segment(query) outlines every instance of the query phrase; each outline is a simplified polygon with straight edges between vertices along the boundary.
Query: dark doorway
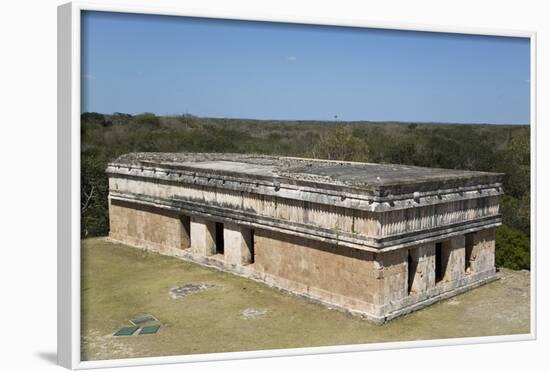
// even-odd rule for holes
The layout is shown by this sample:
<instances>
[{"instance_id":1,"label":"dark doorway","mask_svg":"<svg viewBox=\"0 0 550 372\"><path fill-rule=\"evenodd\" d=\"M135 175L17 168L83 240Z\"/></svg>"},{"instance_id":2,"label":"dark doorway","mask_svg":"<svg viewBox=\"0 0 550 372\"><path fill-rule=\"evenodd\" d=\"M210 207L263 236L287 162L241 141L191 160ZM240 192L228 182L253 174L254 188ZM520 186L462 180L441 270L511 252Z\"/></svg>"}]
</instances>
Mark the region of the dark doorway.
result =
<instances>
[{"instance_id":1,"label":"dark doorway","mask_svg":"<svg viewBox=\"0 0 550 372\"><path fill-rule=\"evenodd\" d=\"M435 250L435 268L436 284L442 280L444 276L444 271L442 263L442 243L440 242L436 243Z\"/></svg>"},{"instance_id":2,"label":"dark doorway","mask_svg":"<svg viewBox=\"0 0 550 372\"><path fill-rule=\"evenodd\" d=\"M220 223L216 222L215 232L216 242L216 254L224 254L224 227L223 223Z\"/></svg>"},{"instance_id":3,"label":"dark doorway","mask_svg":"<svg viewBox=\"0 0 550 372\"><path fill-rule=\"evenodd\" d=\"M182 235L183 233L182 240L182 246L181 248L185 249L190 247L191 232L190 229L190 217L188 216L182 215L181 214L180 219L182 226Z\"/></svg>"}]
</instances>

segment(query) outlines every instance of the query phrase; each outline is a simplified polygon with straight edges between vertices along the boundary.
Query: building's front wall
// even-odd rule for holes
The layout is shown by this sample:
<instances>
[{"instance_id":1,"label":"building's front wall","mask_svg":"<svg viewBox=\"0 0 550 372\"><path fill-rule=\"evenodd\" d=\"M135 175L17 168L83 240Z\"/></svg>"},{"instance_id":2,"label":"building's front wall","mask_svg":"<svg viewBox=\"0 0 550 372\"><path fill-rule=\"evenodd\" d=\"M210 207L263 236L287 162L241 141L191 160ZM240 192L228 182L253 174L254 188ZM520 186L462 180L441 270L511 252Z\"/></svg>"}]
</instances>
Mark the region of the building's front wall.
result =
<instances>
[{"instance_id":1,"label":"building's front wall","mask_svg":"<svg viewBox=\"0 0 550 372\"><path fill-rule=\"evenodd\" d=\"M397 234L447 223L453 223L498 213L498 201L492 197L413 208L379 214L380 220L374 219L372 212L364 212L308 202L288 200L227 190L217 190L202 186L194 188L113 177L110 181L111 196L109 200L110 226L110 237L115 240L163 253L217 266L330 305L363 314L375 321L382 321L404 314L486 282L495 276L494 259L495 227L470 229L466 236L462 233L446 235L439 240L382 251L353 248L270 229L240 224L237 219L199 213L164 205L150 206L139 201L143 195L161 200L186 197L230 209L239 209L262 215L319 226L343 229L354 234L388 233ZM138 196L134 202L121 200L117 196L131 194ZM224 253L219 253L219 239L224 239ZM217 230L222 223L223 231L220 236Z\"/></svg>"},{"instance_id":2,"label":"building's front wall","mask_svg":"<svg viewBox=\"0 0 550 372\"><path fill-rule=\"evenodd\" d=\"M185 224L186 217L180 214L157 208L114 200L109 201L110 238L135 246L147 248L165 254L173 254L190 247L190 243L189 232Z\"/></svg>"},{"instance_id":3,"label":"building's front wall","mask_svg":"<svg viewBox=\"0 0 550 372\"><path fill-rule=\"evenodd\" d=\"M312 240L265 230L255 230L254 235L254 276L266 283L328 303L354 311L370 314L376 314L381 303L377 264L374 260L374 254L370 252L347 248Z\"/></svg>"}]
</instances>

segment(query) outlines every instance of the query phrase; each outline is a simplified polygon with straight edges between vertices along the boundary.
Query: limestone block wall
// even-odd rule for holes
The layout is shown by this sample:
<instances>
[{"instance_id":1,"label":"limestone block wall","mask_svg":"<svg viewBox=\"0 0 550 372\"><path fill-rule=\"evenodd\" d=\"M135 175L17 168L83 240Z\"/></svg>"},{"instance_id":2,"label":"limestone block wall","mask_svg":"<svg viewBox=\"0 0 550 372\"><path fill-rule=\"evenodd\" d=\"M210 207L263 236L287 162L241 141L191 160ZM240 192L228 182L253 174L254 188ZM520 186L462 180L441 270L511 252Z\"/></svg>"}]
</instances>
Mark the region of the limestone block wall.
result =
<instances>
[{"instance_id":1,"label":"limestone block wall","mask_svg":"<svg viewBox=\"0 0 550 372\"><path fill-rule=\"evenodd\" d=\"M379 291L379 281L377 277L374 254L366 251L344 248L321 242L292 236L271 231L258 230L254 231L254 249L255 253L254 266L255 275L270 284L317 299L343 307L372 314L377 312L376 302Z\"/></svg>"},{"instance_id":2,"label":"limestone block wall","mask_svg":"<svg viewBox=\"0 0 550 372\"><path fill-rule=\"evenodd\" d=\"M379 281L380 291L378 294L379 298L377 302L381 307L376 315L381 315L395 308L399 308L401 300L407 297L408 292L408 267L407 263L408 257L408 250L402 249L383 253L375 254L375 266L378 270L377 275Z\"/></svg>"},{"instance_id":3,"label":"limestone block wall","mask_svg":"<svg viewBox=\"0 0 550 372\"><path fill-rule=\"evenodd\" d=\"M464 235L453 237L440 242L439 262L436 262L436 243L429 243L410 248L378 253L373 253L345 248L329 244L269 231L255 231L254 248L255 252L253 268L256 276L267 283L354 311L366 313L374 319L415 309L415 305L434 298L459 293L462 288L491 278L494 274L494 260L489 259L494 242L494 228L472 234L475 242L472 254L476 263L472 267L471 272L467 272L465 262L466 240ZM436 280L436 265L441 266L442 273L440 279Z\"/></svg>"},{"instance_id":4,"label":"limestone block wall","mask_svg":"<svg viewBox=\"0 0 550 372\"><path fill-rule=\"evenodd\" d=\"M185 217L181 217L176 213L157 208L114 200L109 201L110 238L132 245L146 248L163 253L171 254L173 250L180 250L190 247L189 231Z\"/></svg>"}]
</instances>

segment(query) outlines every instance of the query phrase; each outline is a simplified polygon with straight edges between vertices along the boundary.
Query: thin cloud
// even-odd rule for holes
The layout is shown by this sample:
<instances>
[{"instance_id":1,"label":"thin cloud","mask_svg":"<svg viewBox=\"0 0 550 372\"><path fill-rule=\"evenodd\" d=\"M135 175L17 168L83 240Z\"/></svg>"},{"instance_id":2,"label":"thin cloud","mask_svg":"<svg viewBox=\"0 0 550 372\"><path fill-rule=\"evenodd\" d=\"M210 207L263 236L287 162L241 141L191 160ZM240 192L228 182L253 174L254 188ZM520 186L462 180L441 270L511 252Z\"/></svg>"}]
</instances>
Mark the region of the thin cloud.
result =
<instances>
[{"instance_id":1,"label":"thin cloud","mask_svg":"<svg viewBox=\"0 0 550 372\"><path fill-rule=\"evenodd\" d=\"M90 80L94 80L97 78L94 75L90 74L85 74L82 76L86 79Z\"/></svg>"},{"instance_id":2,"label":"thin cloud","mask_svg":"<svg viewBox=\"0 0 550 372\"><path fill-rule=\"evenodd\" d=\"M290 57L289 55L286 59L288 60L286 61L293 62L297 60L297 57L296 57L292 55Z\"/></svg>"}]
</instances>

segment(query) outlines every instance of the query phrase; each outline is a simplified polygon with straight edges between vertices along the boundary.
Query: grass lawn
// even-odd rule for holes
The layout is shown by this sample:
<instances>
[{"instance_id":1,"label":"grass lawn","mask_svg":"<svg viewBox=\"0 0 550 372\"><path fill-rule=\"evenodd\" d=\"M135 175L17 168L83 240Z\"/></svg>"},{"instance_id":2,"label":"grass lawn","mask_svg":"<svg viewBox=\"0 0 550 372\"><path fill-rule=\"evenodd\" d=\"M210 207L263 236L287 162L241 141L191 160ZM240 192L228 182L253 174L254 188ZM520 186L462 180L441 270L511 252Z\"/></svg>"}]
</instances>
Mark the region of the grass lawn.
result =
<instances>
[{"instance_id":1,"label":"grass lawn","mask_svg":"<svg viewBox=\"0 0 550 372\"><path fill-rule=\"evenodd\" d=\"M501 270L497 281L379 326L370 322L244 278L173 258L110 242L102 238L82 241L82 360L90 360L191 354L381 342L529 333L530 318L529 272ZM162 328L155 334L116 337L112 335L123 326L130 326L129 320L150 314L157 318ZM170 295L170 289L190 283L214 285L204 290L174 300ZM252 315L243 316L245 310Z\"/></svg>"}]
</instances>

